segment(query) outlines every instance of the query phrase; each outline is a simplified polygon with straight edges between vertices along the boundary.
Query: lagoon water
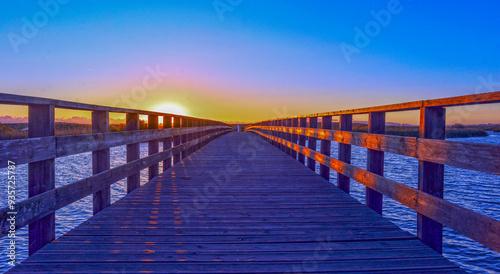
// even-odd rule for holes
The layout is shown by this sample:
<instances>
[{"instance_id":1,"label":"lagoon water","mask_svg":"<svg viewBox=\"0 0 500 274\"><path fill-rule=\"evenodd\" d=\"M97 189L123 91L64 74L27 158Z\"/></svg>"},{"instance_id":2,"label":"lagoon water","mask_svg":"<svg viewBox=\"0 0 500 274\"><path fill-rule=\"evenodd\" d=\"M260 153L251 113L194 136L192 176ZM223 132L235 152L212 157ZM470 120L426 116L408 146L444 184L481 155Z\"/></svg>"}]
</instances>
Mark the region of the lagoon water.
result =
<instances>
[{"instance_id":1,"label":"lagoon water","mask_svg":"<svg viewBox=\"0 0 500 274\"><path fill-rule=\"evenodd\" d=\"M493 218L500 221L500 192L499 187L500 181L498 176L445 166L445 199L462 206ZM444 255L464 269L470 272L483 273L500 273L500 254L493 251L445 227L444 234ZM56 187L58 187L92 175L91 153L85 153L56 159ZM92 198L89 196L56 212L56 237L60 236L78 225L92 216ZM384 176L415 188L417 187L417 175L418 161L408 157L385 153L385 172ZM383 215L404 229L416 235L416 212L384 196ZM17 170L17 200L21 201L27 198L27 165L18 165ZM27 227L16 232L17 240L17 263L27 258ZM454 139L449 139L453 141L483 143L500 145L500 133L489 132L491 136ZM126 155L126 146L111 148L111 167L115 167L125 163ZM0 241L0 272L5 272L10 268L7 257L8 237L3 237ZM366 168L366 149L352 146L352 164L362 168ZM0 191L0 205L3 209L7 204L7 169L0 169L1 182ZM112 203L126 194L126 188L125 179L112 186ZM351 180L351 193L355 198L364 203L365 186ZM141 157L147 156L147 144L141 144ZM332 156L336 157L338 149L338 144L332 142ZM147 173L145 169L141 174L141 184L145 183L147 179ZM331 182L336 184L336 172L331 172Z\"/></svg>"}]
</instances>

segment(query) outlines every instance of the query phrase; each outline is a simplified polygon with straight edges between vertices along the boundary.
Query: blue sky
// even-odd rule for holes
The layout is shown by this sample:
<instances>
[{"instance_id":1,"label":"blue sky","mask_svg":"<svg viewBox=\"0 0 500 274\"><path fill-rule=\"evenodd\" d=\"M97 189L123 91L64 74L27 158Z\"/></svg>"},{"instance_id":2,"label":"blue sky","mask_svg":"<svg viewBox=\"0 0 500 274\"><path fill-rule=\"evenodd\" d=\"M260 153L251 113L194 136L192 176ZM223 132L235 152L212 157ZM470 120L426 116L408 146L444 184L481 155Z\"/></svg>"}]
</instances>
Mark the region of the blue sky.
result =
<instances>
[{"instance_id":1,"label":"blue sky","mask_svg":"<svg viewBox=\"0 0 500 274\"><path fill-rule=\"evenodd\" d=\"M456 1L452 3L441 1L264 1L253 0L173 1L44 1L40 3L57 3L57 10L50 15L37 1L0 1L0 74L1 92L21 94L128 107L120 98L140 84L149 67L159 69L167 74L147 96L134 104L136 108L151 109L160 103L173 103L184 107L190 115L217 119L254 121L279 116L278 112L292 115L444 97L500 90L500 34L499 3L495 1ZM26 38L22 31L26 21L34 25L43 13L47 14L48 22L38 21L37 34ZM487 112L497 107L485 107L466 118L471 121L491 117ZM356 48L356 28L360 28L370 41L362 48ZM348 62L340 45L349 45L357 49ZM373 13L392 15L382 26L374 17ZM29 41L12 46L12 33ZM370 37L365 28L371 24L379 26ZM216 10L216 5L228 8L222 15ZM491 79L493 84L486 87L481 79Z\"/></svg>"}]
</instances>

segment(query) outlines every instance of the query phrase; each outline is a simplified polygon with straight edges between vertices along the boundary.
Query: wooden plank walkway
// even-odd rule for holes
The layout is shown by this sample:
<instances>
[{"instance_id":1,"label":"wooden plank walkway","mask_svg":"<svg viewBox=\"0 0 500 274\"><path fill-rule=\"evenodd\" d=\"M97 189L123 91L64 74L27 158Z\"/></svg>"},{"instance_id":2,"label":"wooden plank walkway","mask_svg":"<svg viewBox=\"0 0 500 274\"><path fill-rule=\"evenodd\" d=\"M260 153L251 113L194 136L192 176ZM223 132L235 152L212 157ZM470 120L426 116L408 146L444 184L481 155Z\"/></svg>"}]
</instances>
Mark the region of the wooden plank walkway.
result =
<instances>
[{"instance_id":1,"label":"wooden plank walkway","mask_svg":"<svg viewBox=\"0 0 500 274\"><path fill-rule=\"evenodd\" d=\"M149 182L42 249L10 272L72 272L172 273L253 272L269 273L336 272L413 272L429 271L458 272L458 267L420 242L415 236L403 231L290 157L251 133L229 133L217 139L158 177Z\"/></svg>"}]
</instances>

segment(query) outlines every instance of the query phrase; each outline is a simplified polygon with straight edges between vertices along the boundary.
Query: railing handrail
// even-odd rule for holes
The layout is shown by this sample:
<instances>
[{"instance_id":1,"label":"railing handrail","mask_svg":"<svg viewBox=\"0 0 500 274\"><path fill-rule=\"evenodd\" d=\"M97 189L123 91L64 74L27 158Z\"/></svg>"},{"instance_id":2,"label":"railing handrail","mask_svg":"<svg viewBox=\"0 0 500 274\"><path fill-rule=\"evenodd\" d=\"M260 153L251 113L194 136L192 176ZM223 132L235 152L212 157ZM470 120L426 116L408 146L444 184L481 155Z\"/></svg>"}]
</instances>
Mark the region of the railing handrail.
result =
<instances>
[{"instance_id":1,"label":"railing handrail","mask_svg":"<svg viewBox=\"0 0 500 274\"><path fill-rule=\"evenodd\" d=\"M286 119L331 116L336 116L348 114L366 114L372 112L392 112L413 110L417 110L423 107L448 107L466 105L479 104L500 103L500 91L495 91L493 92L483 93L477 94L443 98L436 99L415 101L396 104L392 104L372 107L361 108L344 110L324 112L312 114L300 115L280 118L264 120L252 123L250 126L254 124L266 122Z\"/></svg>"},{"instance_id":2,"label":"railing handrail","mask_svg":"<svg viewBox=\"0 0 500 274\"><path fill-rule=\"evenodd\" d=\"M16 221L14 226L9 219L12 210L9 206L0 210L0 237L29 224L29 254L31 255L51 241L55 239L55 211L92 194L93 198L93 210L95 214L110 205L111 190L109 186L127 177L127 194L140 186L140 171L148 168L150 180L159 174L159 162L163 162L163 171L215 138L232 130L232 126L222 122L180 115L132 109L110 107L44 98L0 93L0 104L28 105L28 138L8 140L0 140L0 168L5 168L11 162L18 164L28 164L28 199L15 203ZM92 176L55 188L55 159L92 151ZM93 133L61 136L55 134L55 108L87 110L92 112L91 128ZM110 147L127 145L127 163L110 169ZM119 132L109 132L109 112L126 113L125 128ZM148 115L148 130L140 130L139 115ZM148 142L148 157L140 158L140 142ZM163 117L163 128L159 129L159 116ZM159 141L163 141L163 152L159 150Z\"/></svg>"},{"instance_id":3,"label":"railing handrail","mask_svg":"<svg viewBox=\"0 0 500 274\"><path fill-rule=\"evenodd\" d=\"M206 119L190 116L152 111L127 108L115 107L92 104L83 103L61 100L49 98L32 96L21 95L4 93L0 93L0 104L13 105L49 105L53 106L57 108L66 109L80 110L93 111L104 111L116 113L132 113L146 115L168 116L175 117L196 119L202 121L221 122L214 120Z\"/></svg>"},{"instance_id":4,"label":"railing handrail","mask_svg":"<svg viewBox=\"0 0 500 274\"><path fill-rule=\"evenodd\" d=\"M471 143L413 137L379 134L312 128L293 127L251 126L246 130L261 129L272 131L278 131L325 140L333 141L339 143L353 145L379 151L392 153L413 158L420 160L482 172L500 176L500 145ZM466 161L468 156L482 154L484 160L490 161L488 166L481 165L481 162L473 161L475 162ZM440 155L429 155L429 151L434 151L440 149Z\"/></svg>"},{"instance_id":5,"label":"railing handrail","mask_svg":"<svg viewBox=\"0 0 500 274\"><path fill-rule=\"evenodd\" d=\"M417 235L420 240L438 252L442 252L443 224L464 235L500 253L500 221L457 205L443 199L444 187L444 165L452 166L500 176L500 145L459 142L445 140L446 122L446 107L467 105L500 103L500 91L486 93L373 107L321 113L261 121L250 124L246 130L262 136L304 165L307 156L307 166L314 171L319 162L319 174L326 179L330 180L330 168L337 172L337 183L339 188L349 194L350 178L366 186L366 204L377 213L382 214L383 194L418 212L417 225ZM384 177L384 151L418 159L418 190ZM386 125L385 116L386 112L415 110L420 110L419 137L409 137L385 134ZM351 145L367 148L367 168L363 169L350 164L351 158ZM353 114L369 114L368 133L353 132ZM331 141L339 143L338 160L331 156ZM333 129L333 116L340 116L338 130ZM321 140L321 146L317 149L316 140ZM322 123L318 123L318 117L322 117ZM306 147L306 138L310 139Z\"/></svg>"}]
</instances>

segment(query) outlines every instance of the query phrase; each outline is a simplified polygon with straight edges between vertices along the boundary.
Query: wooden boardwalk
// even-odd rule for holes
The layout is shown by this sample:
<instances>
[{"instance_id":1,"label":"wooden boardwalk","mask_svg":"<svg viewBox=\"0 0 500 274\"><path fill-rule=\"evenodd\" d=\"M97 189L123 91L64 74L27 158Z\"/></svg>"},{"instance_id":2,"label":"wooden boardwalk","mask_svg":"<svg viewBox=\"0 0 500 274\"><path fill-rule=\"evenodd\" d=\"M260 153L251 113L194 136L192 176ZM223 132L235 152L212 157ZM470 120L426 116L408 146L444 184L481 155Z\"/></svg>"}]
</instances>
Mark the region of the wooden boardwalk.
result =
<instances>
[{"instance_id":1,"label":"wooden boardwalk","mask_svg":"<svg viewBox=\"0 0 500 274\"><path fill-rule=\"evenodd\" d=\"M163 273L260 272L264 273L341 272L372 272L425 271L458 272L458 267L425 245L414 236L402 230L275 147L250 133L228 133L192 154L182 162L110 206L55 241L44 247L10 272L104 272L141 273L159 272Z\"/></svg>"}]
</instances>

